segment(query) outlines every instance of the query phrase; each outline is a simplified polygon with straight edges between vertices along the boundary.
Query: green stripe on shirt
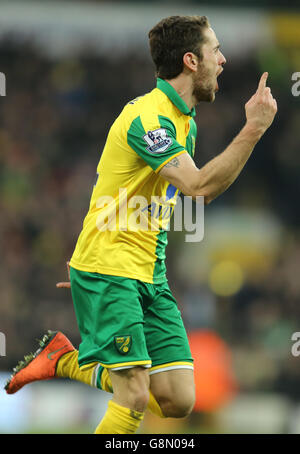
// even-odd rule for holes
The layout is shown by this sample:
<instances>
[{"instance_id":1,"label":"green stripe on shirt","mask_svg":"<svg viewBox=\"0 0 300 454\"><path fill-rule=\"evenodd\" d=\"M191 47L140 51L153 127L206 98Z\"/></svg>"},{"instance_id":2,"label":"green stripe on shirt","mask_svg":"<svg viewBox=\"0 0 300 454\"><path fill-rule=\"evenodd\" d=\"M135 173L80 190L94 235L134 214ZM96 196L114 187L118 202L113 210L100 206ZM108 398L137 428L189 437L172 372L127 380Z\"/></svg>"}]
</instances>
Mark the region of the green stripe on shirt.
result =
<instances>
[{"instance_id":1,"label":"green stripe on shirt","mask_svg":"<svg viewBox=\"0 0 300 454\"><path fill-rule=\"evenodd\" d=\"M184 151L186 149L176 141L176 133L174 125L167 117L160 117L162 124L161 124L158 116L157 128L149 132L144 129L140 116L133 120L127 133L127 140L128 144L154 171L174 155L178 154L180 151ZM162 145L167 148L163 151L159 151L160 149L159 144L163 142L158 140L158 146L151 138L151 133L159 130L162 126L163 124L167 134L167 139L171 141L170 145ZM157 147L157 151L155 153L155 147Z\"/></svg>"}]
</instances>

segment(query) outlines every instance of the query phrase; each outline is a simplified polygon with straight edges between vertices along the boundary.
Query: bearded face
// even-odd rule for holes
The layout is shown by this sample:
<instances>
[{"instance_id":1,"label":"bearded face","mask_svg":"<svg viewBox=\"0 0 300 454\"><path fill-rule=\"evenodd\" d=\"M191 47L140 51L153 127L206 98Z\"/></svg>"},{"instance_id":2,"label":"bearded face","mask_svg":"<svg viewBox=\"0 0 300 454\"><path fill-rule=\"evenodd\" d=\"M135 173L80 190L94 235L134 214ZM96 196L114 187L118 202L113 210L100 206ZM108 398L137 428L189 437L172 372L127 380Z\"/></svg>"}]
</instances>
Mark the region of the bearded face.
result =
<instances>
[{"instance_id":1,"label":"bearded face","mask_svg":"<svg viewBox=\"0 0 300 454\"><path fill-rule=\"evenodd\" d=\"M213 102L215 98L215 93L218 89L218 85L216 81L216 76L215 71L213 71L209 68L203 63L201 62L198 69L193 78L194 82L193 95L198 103L202 102Z\"/></svg>"},{"instance_id":2,"label":"bearded face","mask_svg":"<svg viewBox=\"0 0 300 454\"><path fill-rule=\"evenodd\" d=\"M225 64L226 60L220 50L220 46L213 30L210 27L206 32L206 41L202 47L202 57L198 63L198 69L193 75L193 95L197 103L202 101L207 102L213 102L215 99L215 94L219 88L217 78L223 70L223 65Z\"/></svg>"}]
</instances>

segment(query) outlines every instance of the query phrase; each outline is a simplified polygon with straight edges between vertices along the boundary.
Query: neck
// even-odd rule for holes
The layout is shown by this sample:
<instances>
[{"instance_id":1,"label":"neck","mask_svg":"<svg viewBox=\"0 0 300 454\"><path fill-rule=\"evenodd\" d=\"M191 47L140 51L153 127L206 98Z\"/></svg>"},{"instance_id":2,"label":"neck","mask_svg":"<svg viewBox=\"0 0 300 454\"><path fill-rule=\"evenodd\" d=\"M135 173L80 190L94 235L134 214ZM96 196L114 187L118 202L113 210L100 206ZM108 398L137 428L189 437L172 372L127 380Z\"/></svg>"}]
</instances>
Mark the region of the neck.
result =
<instances>
[{"instance_id":1,"label":"neck","mask_svg":"<svg viewBox=\"0 0 300 454\"><path fill-rule=\"evenodd\" d=\"M166 80L176 91L186 104L191 111L193 107L195 107L196 103L195 97L193 95L193 83L192 78L188 75L182 73L174 79Z\"/></svg>"}]
</instances>

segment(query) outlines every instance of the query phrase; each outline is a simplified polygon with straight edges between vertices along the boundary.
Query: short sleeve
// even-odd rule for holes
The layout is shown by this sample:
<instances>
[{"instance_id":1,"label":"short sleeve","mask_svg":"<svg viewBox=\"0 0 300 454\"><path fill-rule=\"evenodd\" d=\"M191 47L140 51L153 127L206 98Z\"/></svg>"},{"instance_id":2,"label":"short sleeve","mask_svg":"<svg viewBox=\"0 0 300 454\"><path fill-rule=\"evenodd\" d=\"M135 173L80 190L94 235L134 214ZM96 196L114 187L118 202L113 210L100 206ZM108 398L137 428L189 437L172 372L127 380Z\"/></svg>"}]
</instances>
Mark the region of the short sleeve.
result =
<instances>
[{"instance_id":1,"label":"short sleeve","mask_svg":"<svg viewBox=\"0 0 300 454\"><path fill-rule=\"evenodd\" d=\"M157 172L169 161L180 154L187 152L185 148L176 141L176 132L175 127L171 120L166 117L156 116L155 121L142 122L140 115L132 122L127 134L127 141L129 146L156 172ZM145 123L148 126L144 127Z\"/></svg>"}]
</instances>

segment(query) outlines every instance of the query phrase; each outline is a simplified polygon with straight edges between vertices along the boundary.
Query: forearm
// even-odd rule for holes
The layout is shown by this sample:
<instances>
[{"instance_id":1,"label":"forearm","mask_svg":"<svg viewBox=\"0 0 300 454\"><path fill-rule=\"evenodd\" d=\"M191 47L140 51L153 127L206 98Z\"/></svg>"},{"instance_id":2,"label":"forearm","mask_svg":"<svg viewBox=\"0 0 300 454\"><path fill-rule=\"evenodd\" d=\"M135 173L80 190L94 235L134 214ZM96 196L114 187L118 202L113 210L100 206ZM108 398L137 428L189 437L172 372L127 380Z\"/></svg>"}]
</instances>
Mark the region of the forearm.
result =
<instances>
[{"instance_id":1,"label":"forearm","mask_svg":"<svg viewBox=\"0 0 300 454\"><path fill-rule=\"evenodd\" d=\"M196 194L204 196L206 205L208 203L225 191L236 179L245 165L251 154L256 144L264 132L255 130L246 124L240 132L222 153L207 163L205 166L198 170L198 182L195 189Z\"/></svg>"},{"instance_id":2,"label":"forearm","mask_svg":"<svg viewBox=\"0 0 300 454\"><path fill-rule=\"evenodd\" d=\"M231 143L223 152L200 169L197 168L192 158L187 152L180 155L167 162L160 171L160 175L177 188L185 195L191 197L195 200L199 196L204 197L204 203L208 203L226 190L236 179L245 165L251 154L256 144L260 139L263 134L271 125L277 111L277 102L272 96L270 88L265 86L268 75L266 71L261 77L257 90L245 105L246 124L240 132Z\"/></svg>"}]
</instances>

